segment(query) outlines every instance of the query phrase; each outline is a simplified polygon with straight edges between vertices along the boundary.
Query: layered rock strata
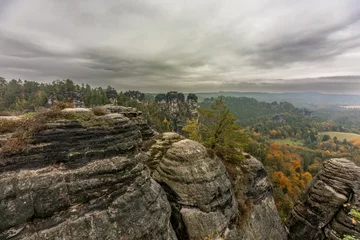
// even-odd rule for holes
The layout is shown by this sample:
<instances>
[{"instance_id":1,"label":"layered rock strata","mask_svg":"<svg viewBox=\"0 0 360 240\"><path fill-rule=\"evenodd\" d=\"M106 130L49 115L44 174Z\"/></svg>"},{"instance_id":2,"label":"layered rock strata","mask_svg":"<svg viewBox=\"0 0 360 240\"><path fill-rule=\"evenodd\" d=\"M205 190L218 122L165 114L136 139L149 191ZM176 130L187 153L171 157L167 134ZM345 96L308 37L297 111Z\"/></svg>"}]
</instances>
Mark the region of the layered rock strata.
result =
<instances>
[{"instance_id":1,"label":"layered rock strata","mask_svg":"<svg viewBox=\"0 0 360 240\"><path fill-rule=\"evenodd\" d=\"M341 240L346 235L353 236L360 239L360 220L355 213L360 210L360 168L350 161L345 159L331 159L323 164L323 168L320 172L310 183L289 215L286 222L286 226L289 233L289 239L296 240L304 239L315 240L329 239L334 240Z\"/></svg>"},{"instance_id":2,"label":"layered rock strata","mask_svg":"<svg viewBox=\"0 0 360 240\"><path fill-rule=\"evenodd\" d=\"M211 156L205 147L199 143L191 140L185 139L172 144L160 162L153 175L154 179L159 182L166 192L172 208L172 219L171 221L179 239L204 239L205 237L222 235L228 232L236 221L238 216L237 204L232 189L231 184L223 164L216 156Z\"/></svg>"},{"instance_id":3,"label":"layered rock strata","mask_svg":"<svg viewBox=\"0 0 360 240\"><path fill-rule=\"evenodd\" d=\"M167 151L172 145L172 144L181 140L185 139L184 137L176 133L172 132L167 132L162 134L155 138L151 145L147 148L145 148L146 154L148 157L146 161L146 163L152 172L153 171L157 168L157 167L159 163L160 162Z\"/></svg>"},{"instance_id":4,"label":"layered rock strata","mask_svg":"<svg viewBox=\"0 0 360 240\"><path fill-rule=\"evenodd\" d=\"M245 240L252 239L271 240L275 239L279 240L283 240L287 239L286 232L283 223L278 214L272 194L272 187L271 183L267 177L267 173L262 163L253 157L246 154L246 158L231 166L234 169L229 171L238 203L239 203L240 217L235 239L240 239Z\"/></svg>"},{"instance_id":5,"label":"layered rock strata","mask_svg":"<svg viewBox=\"0 0 360 240\"><path fill-rule=\"evenodd\" d=\"M59 121L47 124L47 129L37 134L28 142L29 146L28 151L18 154L12 154L8 153L1 156L0 163L0 239L95 239L177 239L170 222L171 208L164 192L158 183L151 178L149 170L142 162L142 157L138 150L141 143L141 135L137 124L120 114L111 114L103 117L112 119L115 124L111 127L94 126L86 127L76 121Z\"/></svg>"}]
</instances>

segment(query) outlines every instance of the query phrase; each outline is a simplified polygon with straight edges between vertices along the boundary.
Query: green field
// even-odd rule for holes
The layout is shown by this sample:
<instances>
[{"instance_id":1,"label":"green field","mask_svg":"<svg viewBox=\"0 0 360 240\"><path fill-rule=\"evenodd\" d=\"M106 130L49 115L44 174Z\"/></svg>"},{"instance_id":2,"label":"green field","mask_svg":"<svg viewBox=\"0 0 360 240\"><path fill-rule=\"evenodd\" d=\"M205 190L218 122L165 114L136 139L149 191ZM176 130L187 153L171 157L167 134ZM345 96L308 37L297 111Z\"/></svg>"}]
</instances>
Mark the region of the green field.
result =
<instances>
[{"instance_id":1,"label":"green field","mask_svg":"<svg viewBox=\"0 0 360 240\"><path fill-rule=\"evenodd\" d=\"M275 143L279 145L285 145L302 146L303 144L304 143L300 140L293 139L289 138L285 139L272 139L273 143Z\"/></svg>"},{"instance_id":2,"label":"green field","mask_svg":"<svg viewBox=\"0 0 360 240\"><path fill-rule=\"evenodd\" d=\"M346 139L348 141L354 139L357 141L360 141L360 135L358 134L352 133L336 132L321 132L318 134L323 135L328 135L332 138L334 138L336 136L339 141L343 141L341 140Z\"/></svg>"}]
</instances>

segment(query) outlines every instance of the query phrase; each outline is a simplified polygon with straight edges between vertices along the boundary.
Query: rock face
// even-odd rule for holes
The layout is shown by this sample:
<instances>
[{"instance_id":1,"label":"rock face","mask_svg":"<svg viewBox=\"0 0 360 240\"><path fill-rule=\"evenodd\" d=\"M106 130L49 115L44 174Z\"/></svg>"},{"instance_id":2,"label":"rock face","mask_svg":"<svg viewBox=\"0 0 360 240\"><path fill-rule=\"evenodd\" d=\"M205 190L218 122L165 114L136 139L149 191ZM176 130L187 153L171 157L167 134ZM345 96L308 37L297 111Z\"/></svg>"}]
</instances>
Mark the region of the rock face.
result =
<instances>
[{"instance_id":1,"label":"rock face","mask_svg":"<svg viewBox=\"0 0 360 240\"><path fill-rule=\"evenodd\" d=\"M147 154L148 158L146 162L151 171L154 171L157 167L159 163L162 159L166 152L172 145L174 143L184 139L185 138L176 133L171 132L167 132L158 136L153 143L149 148L150 149L145 149Z\"/></svg>"},{"instance_id":2,"label":"rock face","mask_svg":"<svg viewBox=\"0 0 360 240\"><path fill-rule=\"evenodd\" d=\"M98 126L89 127L85 128L77 121L60 121L48 124L47 129L38 133L29 143L29 150L21 154L6 154L1 156L0 163L0 239L104 239L177 239L170 222L171 208L164 192L158 183L151 178L149 170L142 162L142 155L138 152L141 136L138 126L123 115L111 114L107 117L115 121L114 126L110 128Z\"/></svg>"},{"instance_id":3,"label":"rock face","mask_svg":"<svg viewBox=\"0 0 360 240\"><path fill-rule=\"evenodd\" d=\"M360 220L350 214L350 210L360 210L360 168L350 161L345 159L331 159L323 164L323 169L311 182L298 201L289 215L286 224L289 234L289 239L300 240L300 239L319 240L325 239L338 240L342 239L344 235L348 235L360 238Z\"/></svg>"},{"instance_id":4,"label":"rock face","mask_svg":"<svg viewBox=\"0 0 360 240\"><path fill-rule=\"evenodd\" d=\"M285 228L278 214L272 194L272 186L269 180L265 169L261 162L249 155L244 155L248 157L236 163L228 163L226 164L237 200L239 205L239 221L235 235L230 238L233 239L240 239L245 240L252 239L271 240L275 239L279 240L283 240L287 239Z\"/></svg>"},{"instance_id":5,"label":"rock face","mask_svg":"<svg viewBox=\"0 0 360 240\"><path fill-rule=\"evenodd\" d=\"M205 147L194 141L186 139L177 142L172 145L160 162L153 175L156 181L158 181L165 190L172 207L172 223L175 231L179 239L203 239L208 236L214 236L224 234L227 229L231 229L236 221L238 213L237 205L225 167L219 159L215 156L210 156Z\"/></svg>"},{"instance_id":6,"label":"rock face","mask_svg":"<svg viewBox=\"0 0 360 240\"><path fill-rule=\"evenodd\" d=\"M6 171L24 169L36 169L47 166L51 164L64 163L74 166L83 165L90 161L100 159L116 156L134 151L142 141L141 134L138 127L134 122L120 114L110 114L106 116L100 117L96 120L99 124L95 124L90 127L84 127L80 122L76 121L61 120L54 122L47 123L45 129L35 135L32 139L28 140L28 146L26 151L20 154L2 153L0 160L0 173ZM100 122L113 125L105 127L101 126Z\"/></svg>"},{"instance_id":7,"label":"rock face","mask_svg":"<svg viewBox=\"0 0 360 240\"><path fill-rule=\"evenodd\" d=\"M136 108L120 106L110 105L105 105L104 108L108 113L118 113L123 115L129 118L130 119L139 126L142 136L143 141L146 141L153 137L153 136L157 134L157 132L152 129L149 125L147 121L142 117L142 112L137 110Z\"/></svg>"}]
</instances>

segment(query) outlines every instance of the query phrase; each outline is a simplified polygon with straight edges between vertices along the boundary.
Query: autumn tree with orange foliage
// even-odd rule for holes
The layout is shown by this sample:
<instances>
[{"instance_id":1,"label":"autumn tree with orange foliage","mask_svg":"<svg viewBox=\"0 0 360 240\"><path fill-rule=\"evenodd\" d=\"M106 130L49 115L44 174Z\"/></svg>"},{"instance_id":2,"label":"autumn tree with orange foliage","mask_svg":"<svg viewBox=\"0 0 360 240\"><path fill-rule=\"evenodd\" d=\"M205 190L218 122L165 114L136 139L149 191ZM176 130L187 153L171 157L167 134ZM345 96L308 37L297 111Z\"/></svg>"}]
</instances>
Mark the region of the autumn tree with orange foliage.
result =
<instances>
[{"instance_id":1,"label":"autumn tree with orange foliage","mask_svg":"<svg viewBox=\"0 0 360 240\"><path fill-rule=\"evenodd\" d=\"M274 189L274 195L275 201L281 216L285 218L290 209L293 207L293 204L297 199L300 194L305 188L308 182L312 179L312 175L308 172L304 172L299 154L291 152L285 147L272 143L269 150L264 163L267 167L269 174L272 178L273 185Z\"/></svg>"}]
</instances>

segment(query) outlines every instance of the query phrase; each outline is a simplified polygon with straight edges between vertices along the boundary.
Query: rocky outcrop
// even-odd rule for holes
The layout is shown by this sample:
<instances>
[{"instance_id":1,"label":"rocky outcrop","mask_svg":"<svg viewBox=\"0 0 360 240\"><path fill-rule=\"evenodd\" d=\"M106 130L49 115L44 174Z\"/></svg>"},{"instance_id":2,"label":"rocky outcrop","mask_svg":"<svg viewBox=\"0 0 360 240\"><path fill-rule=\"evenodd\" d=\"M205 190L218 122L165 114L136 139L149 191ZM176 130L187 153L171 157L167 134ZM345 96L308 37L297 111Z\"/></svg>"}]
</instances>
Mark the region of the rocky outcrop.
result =
<instances>
[{"instance_id":1,"label":"rocky outcrop","mask_svg":"<svg viewBox=\"0 0 360 240\"><path fill-rule=\"evenodd\" d=\"M237 230L231 239L240 239L245 240L252 239L271 240L275 239L279 240L283 240L287 239L285 228L278 214L272 194L272 186L269 180L265 169L261 162L247 154L243 154L247 157L240 161L226 164L230 177L239 207L239 220Z\"/></svg>"},{"instance_id":2,"label":"rocky outcrop","mask_svg":"<svg viewBox=\"0 0 360 240\"><path fill-rule=\"evenodd\" d=\"M146 165L147 164L151 171L154 171L157 167L159 163L160 162L167 151L172 145L174 143L184 139L184 137L176 133L171 132L167 132L158 136L152 143L149 148L145 148L146 153L148 157L146 161Z\"/></svg>"},{"instance_id":3,"label":"rocky outcrop","mask_svg":"<svg viewBox=\"0 0 360 240\"><path fill-rule=\"evenodd\" d=\"M0 151L0 239L129 239L195 239L237 239L241 240L256 239L283 239L283 229L275 208L271 192L271 185L267 179L265 170L259 161L251 157L225 167L223 162L201 144L183 137L175 133L167 133L156 135L141 128L148 123L139 123L141 115L119 113L114 109L109 114L92 118L88 120L59 120L46 123L39 131L26 141L26 148L19 152ZM8 141L9 134L1 142Z\"/></svg>"},{"instance_id":4,"label":"rocky outcrop","mask_svg":"<svg viewBox=\"0 0 360 240\"><path fill-rule=\"evenodd\" d=\"M120 106L110 105L105 105L104 108L108 113L118 113L123 115L129 118L130 119L139 126L140 132L141 130L142 140L145 141L150 140L152 137L158 134L155 130L150 127L148 123L142 116L142 112L137 110L136 108Z\"/></svg>"},{"instance_id":5,"label":"rocky outcrop","mask_svg":"<svg viewBox=\"0 0 360 240\"><path fill-rule=\"evenodd\" d=\"M27 140L27 150L20 153L15 153L9 152L1 154L0 163L0 172L24 169L36 169L47 166L51 164L65 163L70 166L77 166L85 164L90 161L100 159L108 158L135 151L142 140L138 126L134 122L120 114L111 114L99 117L88 123L84 123L77 121L62 120L47 123L43 130L33 136L33 138Z\"/></svg>"},{"instance_id":6,"label":"rocky outcrop","mask_svg":"<svg viewBox=\"0 0 360 240\"><path fill-rule=\"evenodd\" d=\"M331 159L323 164L323 168L317 176L312 180L287 218L286 226L289 233L289 239L296 240L304 239L315 240L321 240L325 239L338 240L342 239L344 235L353 236L360 239L360 219L351 212L360 210L360 168L350 161L345 159Z\"/></svg>"},{"instance_id":7,"label":"rocky outcrop","mask_svg":"<svg viewBox=\"0 0 360 240\"><path fill-rule=\"evenodd\" d=\"M8 153L1 156L0 163L0 239L118 239L177 239L170 222L171 208L166 196L160 185L151 178L149 170L142 162L142 156L138 150L141 143L141 135L137 124L120 114L111 114L103 117L111 120L113 126L89 126L85 127L77 121L59 121L47 124L46 129L35 135L28 143L29 147L27 151L20 154Z\"/></svg>"},{"instance_id":8,"label":"rocky outcrop","mask_svg":"<svg viewBox=\"0 0 360 240\"><path fill-rule=\"evenodd\" d=\"M186 125L186 121L192 118L197 117L197 98L195 94L190 94L185 102L185 97L183 93L179 93L175 91L171 91L166 94L159 94L155 97L155 101L156 101L160 109L165 115L167 119L171 122L174 130L179 133L182 132L182 128Z\"/></svg>"},{"instance_id":9,"label":"rocky outcrop","mask_svg":"<svg viewBox=\"0 0 360 240\"><path fill-rule=\"evenodd\" d=\"M215 236L227 233L233 226L237 219L238 213L237 205L225 167L219 159L215 156L211 156L205 147L199 143L191 140L185 139L172 144L160 162L153 175L154 179L159 182L166 192L172 208L172 219L171 221L179 239L203 239L208 236Z\"/></svg>"},{"instance_id":10,"label":"rocky outcrop","mask_svg":"<svg viewBox=\"0 0 360 240\"><path fill-rule=\"evenodd\" d=\"M223 165L219 159L206 152L202 145L190 140L182 140L181 136L175 133L164 133L156 141L147 152L147 165L152 169L154 178L162 185L166 192L173 208L173 221L179 225L175 228L181 239L200 239L205 236L219 236L223 233L223 238L244 240L253 239L277 239L281 240L287 238L284 226L278 214L272 195L272 187L264 167L259 161L249 155L243 160L231 163L224 162L228 172L224 171ZM221 189L227 189L235 195L235 203L229 200L226 207L236 212L236 217L228 217L224 225L214 226L217 220L207 218L204 213L196 222L185 222L184 217L188 217L187 207L191 213L204 211L208 215L208 210L201 210L204 199L195 203L197 195L211 196L221 196ZM212 182L213 176L222 176L226 178L225 183L226 187L217 188L219 181ZM202 235L194 229L201 229ZM210 226L205 230L203 225ZM217 167L213 167L214 161ZM188 231L196 233L189 234ZM199 182L198 185L192 182ZM223 231L226 225L227 230ZM191 226L188 230L187 225ZM191 180L195 178L200 180Z\"/></svg>"}]
</instances>

